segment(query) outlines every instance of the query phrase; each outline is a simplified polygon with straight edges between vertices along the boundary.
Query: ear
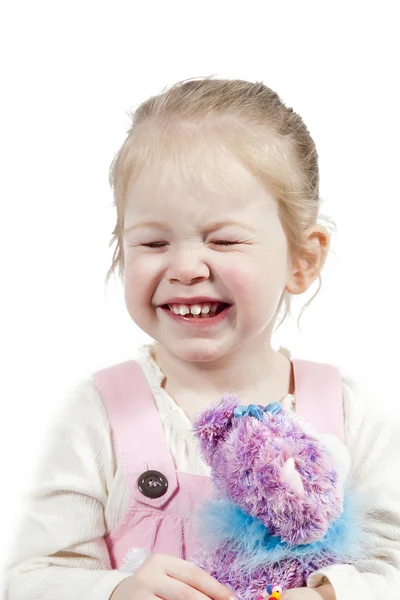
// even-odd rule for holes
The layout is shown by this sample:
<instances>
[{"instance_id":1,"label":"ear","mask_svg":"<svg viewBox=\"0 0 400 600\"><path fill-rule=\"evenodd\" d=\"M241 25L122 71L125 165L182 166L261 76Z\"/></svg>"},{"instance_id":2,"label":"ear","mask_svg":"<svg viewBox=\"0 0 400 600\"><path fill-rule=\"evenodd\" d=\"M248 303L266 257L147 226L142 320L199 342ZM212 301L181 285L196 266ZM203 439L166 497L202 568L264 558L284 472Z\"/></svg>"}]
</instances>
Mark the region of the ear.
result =
<instances>
[{"instance_id":1,"label":"ear","mask_svg":"<svg viewBox=\"0 0 400 600\"><path fill-rule=\"evenodd\" d=\"M216 404L210 405L198 416L194 423L193 430L195 435L200 441L200 446L202 454L208 464L211 465L216 450L219 443L225 439L229 432L234 418L233 412L238 404L238 399L234 396L226 395Z\"/></svg>"},{"instance_id":2,"label":"ear","mask_svg":"<svg viewBox=\"0 0 400 600\"><path fill-rule=\"evenodd\" d=\"M321 272L326 260L330 243L330 235L326 228L320 225L315 225L304 231L306 249L305 254L301 257L292 257L291 263L290 276L285 289L291 294L296 295L304 293L312 284Z\"/></svg>"}]
</instances>

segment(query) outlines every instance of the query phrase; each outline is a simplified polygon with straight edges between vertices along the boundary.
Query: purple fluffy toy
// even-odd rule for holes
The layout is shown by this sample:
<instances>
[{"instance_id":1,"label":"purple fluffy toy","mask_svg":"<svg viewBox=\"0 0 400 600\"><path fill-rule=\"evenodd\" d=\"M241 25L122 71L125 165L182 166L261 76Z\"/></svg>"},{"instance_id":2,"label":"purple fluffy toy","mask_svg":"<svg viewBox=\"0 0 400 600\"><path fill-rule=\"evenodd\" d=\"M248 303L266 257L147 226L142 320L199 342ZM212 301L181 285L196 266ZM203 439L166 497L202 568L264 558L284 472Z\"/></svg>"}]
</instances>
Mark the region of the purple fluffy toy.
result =
<instances>
[{"instance_id":1,"label":"purple fluffy toy","mask_svg":"<svg viewBox=\"0 0 400 600\"><path fill-rule=\"evenodd\" d=\"M194 431L200 442L203 457L210 466L213 486L213 499L207 502L200 515L200 550L192 560L228 587L242 600L253 600L263 593L269 584L279 584L285 589L304 586L310 573L334 563L356 563L363 553L363 535L359 510L351 493L345 490L344 482L331 453L318 436L310 432L293 412L276 403L264 407L257 405L239 406L236 397L226 396L216 405L208 407L196 421Z\"/></svg>"}]
</instances>

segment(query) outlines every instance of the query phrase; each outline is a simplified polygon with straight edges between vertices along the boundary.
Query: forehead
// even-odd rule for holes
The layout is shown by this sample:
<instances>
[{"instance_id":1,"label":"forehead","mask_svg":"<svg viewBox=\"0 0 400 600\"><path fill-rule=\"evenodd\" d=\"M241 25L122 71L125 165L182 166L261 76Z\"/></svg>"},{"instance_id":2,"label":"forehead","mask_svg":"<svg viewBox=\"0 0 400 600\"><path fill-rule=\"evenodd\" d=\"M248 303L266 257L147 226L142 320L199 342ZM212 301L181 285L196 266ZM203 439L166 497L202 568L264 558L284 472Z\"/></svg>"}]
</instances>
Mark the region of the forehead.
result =
<instances>
[{"instance_id":1,"label":"forehead","mask_svg":"<svg viewBox=\"0 0 400 600\"><path fill-rule=\"evenodd\" d=\"M238 158L222 147L199 145L178 156L167 156L151 161L142 168L137 176L131 179L127 191L125 216L127 224L145 216L154 216L158 211L163 215L174 215L178 212L196 220L213 217L246 217L253 220L278 214L278 204L272 194L261 181L248 171Z\"/></svg>"}]
</instances>

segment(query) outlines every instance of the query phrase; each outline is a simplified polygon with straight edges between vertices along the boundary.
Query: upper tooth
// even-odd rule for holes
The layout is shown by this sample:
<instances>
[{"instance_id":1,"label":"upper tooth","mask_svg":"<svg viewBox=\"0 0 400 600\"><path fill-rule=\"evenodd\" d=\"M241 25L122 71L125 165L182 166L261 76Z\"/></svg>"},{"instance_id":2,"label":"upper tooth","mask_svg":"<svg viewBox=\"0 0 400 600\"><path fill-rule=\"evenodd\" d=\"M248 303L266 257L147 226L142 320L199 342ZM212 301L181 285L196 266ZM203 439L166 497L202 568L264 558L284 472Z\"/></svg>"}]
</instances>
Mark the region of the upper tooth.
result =
<instances>
[{"instance_id":1,"label":"upper tooth","mask_svg":"<svg viewBox=\"0 0 400 600\"><path fill-rule=\"evenodd\" d=\"M191 306L190 311L192 315L198 315L202 312L202 308L199 304L195 304Z\"/></svg>"},{"instance_id":2,"label":"upper tooth","mask_svg":"<svg viewBox=\"0 0 400 600\"><path fill-rule=\"evenodd\" d=\"M198 316L201 314L207 315L209 313L215 313L218 306L218 302L212 304L208 303L196 304L191 305L177 304L169 305L170 308L175 314L184 316L190 313L193 315Z\"/></svg>"}]
</instances>

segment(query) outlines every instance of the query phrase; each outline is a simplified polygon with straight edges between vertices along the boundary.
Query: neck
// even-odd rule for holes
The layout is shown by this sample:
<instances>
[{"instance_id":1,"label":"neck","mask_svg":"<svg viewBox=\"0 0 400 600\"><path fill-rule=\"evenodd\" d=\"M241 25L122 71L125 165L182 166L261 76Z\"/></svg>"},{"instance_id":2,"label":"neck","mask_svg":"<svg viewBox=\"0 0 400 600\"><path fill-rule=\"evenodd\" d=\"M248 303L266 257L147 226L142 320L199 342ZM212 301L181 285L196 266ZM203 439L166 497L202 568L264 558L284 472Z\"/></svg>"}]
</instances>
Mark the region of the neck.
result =
<instances>
[{"instance_id":1,"label":"neck","mask_svg":"<svg viewBox=\"0 0 400 600\"><path fill-rule=\"evenodd\" d=\"M268 343L256 349L251 349L246 346L238 350L233 354L214 361L203 363L186 361L167 351L161 345L156 345L153 352L153 356L165 376L164 387L175 399L180 404L178 397L184 394L197 397L197 408L228 393L237 395L241 403L248 404L252 402L262 404L281 400L289 393L294 393L293 373L290 362L286 356L276 351Z\"/></svg>"}]
</instances>

